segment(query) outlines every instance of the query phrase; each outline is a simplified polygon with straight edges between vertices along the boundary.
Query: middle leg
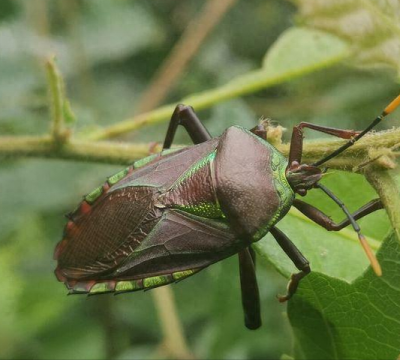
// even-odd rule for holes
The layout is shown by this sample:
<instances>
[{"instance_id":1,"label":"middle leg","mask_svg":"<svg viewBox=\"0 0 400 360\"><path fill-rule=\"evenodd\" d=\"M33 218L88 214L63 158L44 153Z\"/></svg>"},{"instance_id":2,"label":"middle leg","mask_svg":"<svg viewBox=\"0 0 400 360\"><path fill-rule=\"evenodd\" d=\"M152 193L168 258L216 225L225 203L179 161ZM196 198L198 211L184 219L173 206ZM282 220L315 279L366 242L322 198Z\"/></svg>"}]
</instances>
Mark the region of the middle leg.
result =
<instances>
[{"instance_id":1,"label":"middle leg","mask_svg":"<svg viewBox=\"0 0 400 360\"><path fill-rule=\"evenodd\" d=\"M352 139L360 133L359 131L338 129L324 126L317 125L305 122L303 122L293 128L292 136L290 145L289 162L289 166L291 166L292 162L297 162L299 165L301 162L303 147L304 128L307 128L324 133L344 139Z\"/></svg>"},{"instance_id":2,"label":"middle leg","mask_svg":"<svg viewBox=\"0 0 400 360\"><path fill-rule=\"evenodd\" d=\"M171 147L178 125L182 125L184 127L191 138L194 144L199 144L203 142L207 141L211 139L211 135L203 124L197 116L192 107L180 104L176 106L176 107L171 118L163 146L163 149L167 149Z\"/></svg>"}]
</instances>

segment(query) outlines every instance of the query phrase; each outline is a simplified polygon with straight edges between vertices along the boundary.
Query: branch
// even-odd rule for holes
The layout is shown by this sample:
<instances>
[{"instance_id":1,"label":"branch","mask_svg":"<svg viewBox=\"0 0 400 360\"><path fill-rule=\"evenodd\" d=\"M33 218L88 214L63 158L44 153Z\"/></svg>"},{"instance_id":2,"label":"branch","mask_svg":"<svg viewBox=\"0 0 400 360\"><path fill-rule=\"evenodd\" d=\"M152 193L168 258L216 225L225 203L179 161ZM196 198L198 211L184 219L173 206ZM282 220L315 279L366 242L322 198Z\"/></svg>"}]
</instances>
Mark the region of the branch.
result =
<instances>
[{"instance_id":1,"label":"branch","mask_svg":"<svg viewBox=\"0 0 400 360\"><path fill-rule=\"evenodd\" d=\"M400 193L399 188L397 184L389 171L381 171L377 170L374 166L370 166L365 172L365 175L370 184L372 185L378 194L388 214L389 219L395 232L397 236L398 240L400 240Z\"/></svg>"},{"instance_id":2,"label":"branch","mask_svg":"<svg viewBox=\"0 0 400 360\"><path fill-rule=\"evenodd\" d=\"M150 154L161 150L161 146L157 146L153 143L119 143L107 141L92 141L71 139L60 147L55 144L51 136L41 137L0 137L0 156L12 158L21 157L28 157L51 158L69 160L94 162L125 165ZM392 148L400 143L400 128L391 130L373 133L366 136L339 156L328 162L327 166L331 168L351 171L356 167L368 160L372 149L388 149ZM344 141L343 140L334 140L305 141L303 155L304 162L310 163L319 159L338 148ZM277 145L277 149L287 156L289 149L289 143ZM383 168L388 168L384 162L378 163Z\"/></svg>"},{"instance_id":3,"label":"branch","mask_svg":"<svg viewBox=\"0 0 400 360\"><path fill-rule=\"evenodd\" d=\"M157 72L149 87L144 93L139 103L139 113L146 112L154 108L163 101L165 97L182 74L191 60L198 51L204 41L228 10L238 0L208 0L198 17L191 21L185 31Z\"/></svg>"},{"instance_id":4,"label":"branch","mask_svg":"<svg viewBox=\"0 0 400 360\"><path fill-rule=\"evenodd\" d=\"M177 313L172 288L164 286L152 290L153 298L155 302L163 333L163 341L158 351L162 358L167 357L171 357L177 359L194 359L195 357L190 351L186 342L183 330Z\"/></svg>"},{"instance_id":5,"label":"branch","mask_svg":"<svg viewBox=\"0 0 400 360\"><path fill-rule=\"evenodd\" d=\"M347 53L342 53L334 57L296 69L277 74L270 74L264 69L255 70L237 78L220 87L195 94L182 99L177 103L184 103L192 106L197 110L201 110L226 100L254 93L254 92L312 73L322 69L330 67L342 61L347 57ZM141 114L125 120L111 126L96 130L91 133L82 135L85 139L98 140L115 137L138 129L147 125L153 125L169 119L176 105L176 103L163 106L153 111Z\"/></svg>"},{"instance_id":6,"label":"branch","mask_svg":"<svg viewBox=\"0 0 400 360\"><path fill-rule=\"evenodd\" d=\"M114 164L129 164L134 160L145 157L152 152L159 151L160 147L155 147L154 143L146 144L137 144L119 143L103 141L101 142L75 140L71 139L61 147L56 144L51 136L43 136L41 137L0 137L0 156L11 158L22 157L48 158L78 161L83 161Z\"/></svg>"},{"instance_id":7,"label":"branch","mask_svg":"<svg viewBox=\"0 0 400 360\"><path fill-rule=\"evenodd\" d=\"M377 132L373 132L365 136L352 146L338 156L334 158L326 163L327 167L336 169L352 171L370 159L370 155L376 150L385 149L390 153L400 142L400 128ZM310 163L314 162L324 157L348 141L346 140L338 140L327 140L305 141L303 155L303 162ZM392 168L390 164L378 158L375 164L382 169ZM283 154L288 155L290 144L285 144L277 147Z\"/></svg>"}]
</instances>

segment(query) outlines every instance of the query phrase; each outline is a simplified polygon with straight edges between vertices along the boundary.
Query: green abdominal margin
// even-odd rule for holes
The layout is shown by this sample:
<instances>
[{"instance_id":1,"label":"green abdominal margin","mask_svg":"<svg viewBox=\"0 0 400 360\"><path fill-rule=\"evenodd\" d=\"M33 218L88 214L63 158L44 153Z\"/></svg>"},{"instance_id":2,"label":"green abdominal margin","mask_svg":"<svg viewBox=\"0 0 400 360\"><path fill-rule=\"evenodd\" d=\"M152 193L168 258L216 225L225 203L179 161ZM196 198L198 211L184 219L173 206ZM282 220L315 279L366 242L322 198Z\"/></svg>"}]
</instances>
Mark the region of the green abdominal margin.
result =
<instances>
[{"instance_id":1,"label":"green abdominal margin","mask_svg":"<svg viewBox=\"0 0 400 360\"><path fill-rule=\"evenodd\" d=\"M253 235L253 241L257 241L267 234L270 229L286 215L292 205L295 195L291 187L286 178L287 159L281 154L277 150L271 151L271 167L273 172L273 176L274 184L276 190L280 201L278 209L268 223Z\"/></svg>"},{"instance_id":2,"label":"green abdominal margin","mask_svg":"<svg viewBox=\"0 0 400 360\"><path fill-rule=\"evenodd\" d=\"M153 288L178 282L186 278L191 276L201 270L203 268L199 268L195 269L189 269L162 275L155 276L134 280L127 280L98 282L92 285L88 282L79 282L70 289L70 294L82 294L95 295L108 293L112 292L116 294L120 293L144 290L149 290Z\"/></svg>"}]
</instances>

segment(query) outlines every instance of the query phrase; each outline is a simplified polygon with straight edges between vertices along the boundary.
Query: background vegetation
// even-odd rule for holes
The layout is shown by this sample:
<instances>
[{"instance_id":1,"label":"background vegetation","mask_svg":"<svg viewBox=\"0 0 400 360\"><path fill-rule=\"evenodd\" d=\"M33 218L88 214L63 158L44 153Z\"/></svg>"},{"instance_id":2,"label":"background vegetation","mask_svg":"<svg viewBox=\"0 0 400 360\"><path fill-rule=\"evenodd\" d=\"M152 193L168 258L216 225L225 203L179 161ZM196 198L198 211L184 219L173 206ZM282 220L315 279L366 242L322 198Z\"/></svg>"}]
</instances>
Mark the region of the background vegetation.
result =
<instances>
[{"instance_id":1,"label":"background vegetation","mask_svg":"<svg viewBox=\"0 0 400 360\"><path fill-rule=\"evenodd\" d=\"M162 142L169 116L176 103L183 102L194 106L212 134L217 135L233 123L252 128L261 116L271 118L287 129L302 121L345 128L363 129L399 91L400 28L400 6L398 2L354 1L211 0L83 1L0 1L0 358L80 359L129 358L251 358L395 359L400 352L400 279L397 268L400 262L398 177L395 168L400 135L398 129L370 137L331 165L335 170L323 180L353 211L379 194L386 205L389 217L383 210L359 222L375 251L386 238L378 255L385 275L380 280L374 276L351 228L334 234L318 228L293 211L282 222L281 227L311 261L314 270L288 306L277 303L276 294L284 292L288 276L294 269L268 235L256 247L261 260L257 268L262 301L263 328L253 332L244 329L241 309L237 258L228 259L171 288L117 296L107 295L100 297L66 296L66 289L54 277L53 249L61 237L65 214L72 210L84 195L127 163L148 153L154 141ZM308 143L305 157L313 159L339 143L325 137ZM340 221L343 217L335 205L315 191L306 198ZM398 114L381 124L380 130L400 126ZM65 81L65 90L52 60L53 54ZM190 140L181 131L177 143L188 144ZM372 166L364 166L365 162L378 158ZM290 130L282 136L285 143L290 137ZM308 131L308 139L321 137ZM350 173L361 169L363 174Z\"/></svg>"}]
</instances>

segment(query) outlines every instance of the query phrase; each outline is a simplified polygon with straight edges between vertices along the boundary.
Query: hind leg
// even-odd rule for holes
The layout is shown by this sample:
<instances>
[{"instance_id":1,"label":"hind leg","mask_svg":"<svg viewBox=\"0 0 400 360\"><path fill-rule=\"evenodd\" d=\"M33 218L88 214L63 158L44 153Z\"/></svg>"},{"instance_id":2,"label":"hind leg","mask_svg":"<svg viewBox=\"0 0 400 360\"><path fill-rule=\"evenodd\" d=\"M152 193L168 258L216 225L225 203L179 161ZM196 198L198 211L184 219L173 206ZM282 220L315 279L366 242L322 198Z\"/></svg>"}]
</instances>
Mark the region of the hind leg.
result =
<instances>
[{"instance_id":1,"label":"hind leg","mask_svg":"<svg viewBox=\"0 0 400 360\"><path fill-rule=\"evenodd\" d=\"M182 125L186 130L191 138L194 144L198 144L206 141L211 139L211 136L208 131L197 116L192 107L180 104L176 106L176 107L171 118L163 146L163 149L167 149L170 148L174 139L178 125Z\"/></svg>"}]
</instances>

